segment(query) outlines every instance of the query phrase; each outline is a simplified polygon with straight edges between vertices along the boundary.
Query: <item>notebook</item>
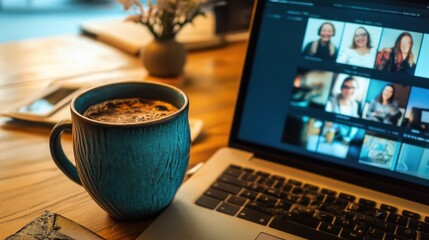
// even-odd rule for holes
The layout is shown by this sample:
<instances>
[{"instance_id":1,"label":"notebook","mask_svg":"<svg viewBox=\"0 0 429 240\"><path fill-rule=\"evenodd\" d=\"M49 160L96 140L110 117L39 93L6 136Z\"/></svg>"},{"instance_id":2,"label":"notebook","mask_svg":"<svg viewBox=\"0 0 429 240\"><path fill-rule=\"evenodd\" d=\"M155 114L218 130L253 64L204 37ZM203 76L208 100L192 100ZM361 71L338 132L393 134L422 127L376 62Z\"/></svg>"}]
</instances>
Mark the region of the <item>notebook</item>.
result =
<instances>
[{"instance_id":1,"label":"notebook","mask_svg":"<svg viewBox=\"0 0 429 240\"><path fill-rule=\"evenodd\" d=\"M288 239L429 239L429 100L429 3L409 1L273 0L259 0L254 10L250 38L228 147L220 149L206 163L203 168L182 185L174 200L137 239L229 240L242 239L273 240Z\"/></svg>"}]
</instances>

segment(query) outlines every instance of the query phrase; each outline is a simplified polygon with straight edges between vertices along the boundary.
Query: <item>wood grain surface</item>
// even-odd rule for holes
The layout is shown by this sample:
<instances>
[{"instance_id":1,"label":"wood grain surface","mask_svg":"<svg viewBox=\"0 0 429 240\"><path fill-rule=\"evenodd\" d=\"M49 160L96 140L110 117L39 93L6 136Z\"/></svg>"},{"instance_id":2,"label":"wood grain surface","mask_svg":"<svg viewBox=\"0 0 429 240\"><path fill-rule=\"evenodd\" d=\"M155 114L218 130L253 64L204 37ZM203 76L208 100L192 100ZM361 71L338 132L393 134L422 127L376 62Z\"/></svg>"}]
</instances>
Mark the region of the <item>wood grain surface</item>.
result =
<instances>
[{"instance_id":1,"label":"wood grain surface","mask_svg":"<svg viewBox=\"0 0 429 240\"><path fill-rule=\"evenodd\" d=\"M176 85L186 92L190 100L190 117L201 119L204 123L202 133L191 147L190 167L206 160L219 148L227 145L245 52L246 42L231 43L225 47L189 53L185 73L177 79L159 79L148 76L139 59L91 39L80 36L64 36L31 40L0 45L0 113L23 102L30 96L41 91L52 82L69 81L101 83L110 81L133 80L146 80L159 81ZM107 239L134 239L150 224L151 220L140 222L120 222L109 217L90 197L84 189L67 178L55 165L51 158L48 143L51 126L43 126L14 121L0 116L0 240L14 233L47 210L60 214L86 227ZM65 134L62 139L64 151L72 159L71 135Z\"/></svg>"}]
</instances>

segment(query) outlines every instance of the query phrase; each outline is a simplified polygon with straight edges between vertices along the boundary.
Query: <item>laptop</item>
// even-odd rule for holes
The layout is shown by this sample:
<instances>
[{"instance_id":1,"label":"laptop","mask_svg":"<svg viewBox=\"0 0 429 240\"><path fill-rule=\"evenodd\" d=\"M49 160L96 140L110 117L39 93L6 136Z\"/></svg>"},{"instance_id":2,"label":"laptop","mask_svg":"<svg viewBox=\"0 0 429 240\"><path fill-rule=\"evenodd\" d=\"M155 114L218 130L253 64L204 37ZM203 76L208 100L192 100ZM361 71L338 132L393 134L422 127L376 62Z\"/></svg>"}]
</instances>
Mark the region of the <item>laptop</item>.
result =
<instances>
[{"instance_id":1,"label":"laptop","mask_svg":"<svg viewBox=\"0 0 429 240\"><path fill-rule=\"evenodd\" d=\"M229 240L254 239L258 240L331 239L429 239L429 100L429 6L427 2L404 1L278 0L258 0L254 9L250 38L228 147L221 149L193 176L180 188L174 200L137 239Z\"/></svg>"}]
</instances>

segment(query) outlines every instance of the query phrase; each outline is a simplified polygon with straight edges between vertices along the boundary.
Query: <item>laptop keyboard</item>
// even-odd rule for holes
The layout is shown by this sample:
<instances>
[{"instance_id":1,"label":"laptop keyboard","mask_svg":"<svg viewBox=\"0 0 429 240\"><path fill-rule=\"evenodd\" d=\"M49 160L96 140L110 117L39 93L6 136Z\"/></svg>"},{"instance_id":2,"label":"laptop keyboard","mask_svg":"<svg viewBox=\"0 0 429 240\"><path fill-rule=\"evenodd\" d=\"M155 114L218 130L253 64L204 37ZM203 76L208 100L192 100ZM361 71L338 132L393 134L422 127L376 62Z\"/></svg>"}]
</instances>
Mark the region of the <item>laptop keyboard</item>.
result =
<instances>
[{"instance_id":1,"label":"laptop keyboard","mask_svg":"<svg viewBox=\"0 0 429 240\"><path fill-rule=\"evenodd\" d=\"M230 165L196 202L197 205L262 225L309 239L315 239L319 240L330 239L403 240L429 240L429 218L407 210L400 211L395 207L383 203L379 204L369 199L359 198L346 193L338 193L332 190L292 179L234 165Z\"/></svg>"}]
</instances>

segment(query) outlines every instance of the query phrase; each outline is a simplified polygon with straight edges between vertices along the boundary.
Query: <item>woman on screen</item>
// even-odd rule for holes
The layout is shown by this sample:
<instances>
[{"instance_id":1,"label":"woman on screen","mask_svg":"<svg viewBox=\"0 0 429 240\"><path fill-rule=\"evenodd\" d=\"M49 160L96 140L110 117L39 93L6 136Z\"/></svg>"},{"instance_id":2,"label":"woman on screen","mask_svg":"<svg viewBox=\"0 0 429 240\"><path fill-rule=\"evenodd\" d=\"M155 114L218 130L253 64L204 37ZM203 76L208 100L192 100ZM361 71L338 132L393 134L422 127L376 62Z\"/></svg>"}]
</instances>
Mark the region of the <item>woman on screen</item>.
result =
<instances>
[{"instance_id":1,"label":"woman on screen","mask_svg":"<svg viewBox=\"0 0 429 240\"><path fill-rule=\"evenodd\" d=\"M318 34L320 38L307 44L303 51L304 55L309 56L318 57L318 58L335 60L337 56L337 49L335 45L331 42L331 38L335 35L335 28L333 24L329 22L325 22L320 26L318 30Z\"/></svg>"},{"instance_id":2,"label":"woman on screen","mask_svg":"<svg viewBox=\"0 0 429 240\"><path fill-rule=\"evenodd\" d=\"M343 80L341 87L341 92L335 96L332 96L327 103L325 110L329 112L332 112L353 117L359 117L359 105L355 98L355 93L358 88L358 84L357 80L350 76Z\"/></svg>"},{"instance_id":3,"label":"woman on screen","mask_svg":"<svg viewBox=\"0 0 429 240\"><path fill-rule=\"evenodd\" d=\"M398 104L395 98L395 88L393 84L388 84L384 86L382 91L370 104L367 112L365 116L366 119L389 124L394 124L396 125L398 121L402 114L399 110Z\"/></svg>"},{"instance_id":4,"label":"woman on screen","mask_svg":"<svg viewBox=\"0 0 429 240\"><path fill-rule=\"evenodd\" d=\"M381 70L396 72L404 72L414 74L415 68L416 66L414 54L412 53L413 41L411 34L407 32L402 32L398 37L395 42L394 47L390 48L385 48L378 52L375 65L376 69Z\"/></svg>"},{"instance_id":5,"label":"woman on screen","mask_svg":"<svg viewBox=\"0 0 429 240\"><path fill-rule=\"evenodd\" d=\"M376 55L375 49L372 48L371 42L371 38L369 33L364 27L361 26L355 29L351 46L341 51L337 60L338 63L350 64L351 65L369 68L373 68L374 59L375 53Z\"/></svg>"}]
</instances>

